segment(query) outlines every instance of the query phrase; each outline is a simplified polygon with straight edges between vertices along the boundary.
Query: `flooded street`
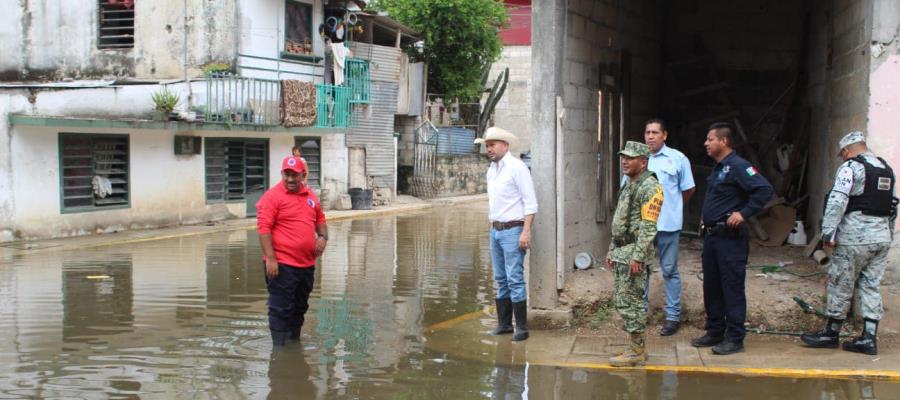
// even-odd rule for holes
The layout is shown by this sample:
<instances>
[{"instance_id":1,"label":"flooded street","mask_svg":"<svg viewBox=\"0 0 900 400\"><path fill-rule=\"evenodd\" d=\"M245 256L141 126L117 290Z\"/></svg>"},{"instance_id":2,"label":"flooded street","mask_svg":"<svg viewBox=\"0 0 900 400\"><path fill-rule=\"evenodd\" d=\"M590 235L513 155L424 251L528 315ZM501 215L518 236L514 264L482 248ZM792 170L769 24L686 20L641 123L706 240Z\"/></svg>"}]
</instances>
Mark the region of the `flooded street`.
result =
<instances>
[{"instance_id":1,"label":"flooded street","mask_svg":"<svg viewBox=\"0 0 900 400\"><path fill-rule=\"evenodd\" d=\"M273 353L266 318L266 291L257 236L252 229L67 252L50 250L3 261L0 270L0 398L155 398L252 398L399 398L614 398L843 399L900 398L899 384L848 380L760 378L686 373L613 372L529 364L529 343L517 344L483 335L489 328L489 318L478 318L475 329L443 331L436 324L470 314L493 304L485 206L473 205L411 215L334 222L329 224L331 241L316 271L316 285L301 340Z\"/></svg>"}]
</instances>

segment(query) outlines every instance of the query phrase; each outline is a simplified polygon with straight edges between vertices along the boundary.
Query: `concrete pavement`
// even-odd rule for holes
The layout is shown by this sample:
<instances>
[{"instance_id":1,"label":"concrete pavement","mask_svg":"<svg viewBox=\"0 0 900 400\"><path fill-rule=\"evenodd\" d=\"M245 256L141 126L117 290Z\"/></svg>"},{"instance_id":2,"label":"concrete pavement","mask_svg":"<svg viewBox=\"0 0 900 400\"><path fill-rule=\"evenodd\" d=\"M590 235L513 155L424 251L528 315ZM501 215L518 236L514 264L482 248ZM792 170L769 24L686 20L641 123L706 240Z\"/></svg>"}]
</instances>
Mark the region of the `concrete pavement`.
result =
<instances>
[{"instance_id":1,"label":"concrete pavement","mask_svg":"<svg viewBox=\"0 0 900 400\"><path fill-rule=\"evenodd\" d=\"M838 349L815 349L804 347L796 337L749 334L745 341L746 352L727 356L713 355L709 348L696 348L690 345L690 339L703 334L696 330L681 330L675 336L661 337L654 330L647 334L648 362L646 366L626 369L653 371L670 371L692 373L709 373L802 378L858 379L900 382L900 350L888 343L880 343L878 356L873 356L851 353ZM527 363L539 365L586 369L617 370L624 369L611 366L607 360L612 354L625 348L628 339L624 332L617 335L582 335L568 333L564 330L532 330L530 338L514 345L524 347ZM511 335L496 337L488 335L496 321L488 309L475 312L433 325L426 332L429 347L458 357L481 359L493 352L500 341L510 341Z\"/></svg>"}]
</instances>

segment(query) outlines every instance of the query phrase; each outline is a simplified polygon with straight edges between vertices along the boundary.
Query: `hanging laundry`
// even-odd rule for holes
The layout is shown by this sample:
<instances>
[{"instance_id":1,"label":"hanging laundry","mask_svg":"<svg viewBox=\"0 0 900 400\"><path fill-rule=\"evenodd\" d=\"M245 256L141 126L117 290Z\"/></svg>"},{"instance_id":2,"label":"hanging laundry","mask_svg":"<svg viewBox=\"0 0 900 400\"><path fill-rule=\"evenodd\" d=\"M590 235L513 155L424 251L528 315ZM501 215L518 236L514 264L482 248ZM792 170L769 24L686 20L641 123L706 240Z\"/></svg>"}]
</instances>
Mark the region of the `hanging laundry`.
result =
<instances>
[{"instance_id":1,"label":"hanging laundry","mask_svg":"<svg viewBox=\"0 0 900 400\"><path fill-rule=\"evenodd\" d=\"M111 181L107 178L103 176L95 175L92 179L92 187L95 197L103 199L112 193L112 186Z\"/></svg>"},{"instance_id":2,"label":"hanging laundry","mask_svg":"<svg viewBox=\"0 0 900 400\"><path fill-rule=\"evenodd\" d=\"M281 105L283 120L283 126L287 127L308 126L313 125L316 120L316 88L313 83L294 80L285 80L281 82L282 92L282 101Z\"/></svg>"},{"instance_id":3,"label":"hanging laundry","mask_svg":"<svg viewBox=\"0 0 900 400\"><path fill-rule=\"evenodd\" d=\"M344 81L344 71L346 58L351 57L352 55L351 51L345 47L343 43L331 43L332 51L334 60L333 64L334 74L334 85L342 85Z\"/></svg>"}]
</instances>

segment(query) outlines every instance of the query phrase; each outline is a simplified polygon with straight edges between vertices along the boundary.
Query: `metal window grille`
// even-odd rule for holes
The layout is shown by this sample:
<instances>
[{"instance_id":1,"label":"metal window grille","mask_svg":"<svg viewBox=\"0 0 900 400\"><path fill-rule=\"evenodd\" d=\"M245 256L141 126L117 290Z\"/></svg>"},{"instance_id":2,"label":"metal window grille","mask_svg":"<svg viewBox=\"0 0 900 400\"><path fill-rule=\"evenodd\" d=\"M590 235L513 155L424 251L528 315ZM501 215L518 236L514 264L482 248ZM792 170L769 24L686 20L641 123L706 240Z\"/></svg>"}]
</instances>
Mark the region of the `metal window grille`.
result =
<instances>
[{"instance_id":1,"label":"metal window grille","mask_svg":"<svg viewBox=\"0 0 900 400\"><path fill-rule=\"evenodd\" d=\"M322 177L321 170L321 143L319 138L313 138L295 137L295 146L301 147L301 154L304 160L306 161L309 173L307 180L309 186L315 189L321 188Z\"/></svg>"},{"instance_id":2,"label":"metal window grille","mask_svg":"<svg viewBox=\"0 0 900 400\"><path fill-rule=\"evenodd\" d=\"M99 0L98 33L98 48L117 49L134 48L134 28L135 12L133 6L133 2L129 2L122 0Z\"/></svg>"},{"instance_id":3,"label":"metal window grille","mask_svg":"<svg viewBox=\"0 0 900 400\"><path fill-rule=\"evenodd\" d=\"M207 203L244 200L249 193L263 191L267 188L268 143L267 139L250 139L208 138L205 142L206 193Z\"/></svg>"},{"instance_id":4,"label":"metal window grille","mask_svg":"<svg viewBox=\"0 0 900 400\"><path fill-rule=\"evenodd\" d=\"M327 128L342 128L350 126L350 88L342 86L338 86L318 84L316 101L317 105L317 116L316 127Z\"/></svg>"},{"instance_id":5,"label":"metal window grille","mask_svg":"<svg viewBox=\"0 0 900 400\"><path fill-rule=\"evenodd\" d=\"M350 89L350 102L354 104L368 104L370 99L369 64L367 60L352 58L346 59L345 78L346 84Z\"/></svg>"},{"instance_id":6,"label":"metal window grille","mask_svg":"<svg viewBox=\"0 0 900 400\"><path fill-rule=\"evenodd\" d=\"M279 125L281 117L279 104L281 93L280 81L243 77L228 73L216 72L206 75L206 81L208 101L205 118L207 122L214 122L232 124Z\"/></svg>"},{"instance_id":7,"label":"metal window grille","mask_svg":"<svg viewBox=\"0 0 900 400\"><path fill-rule=\"evenodd\" d=\"M127 135L101 135L60 133L61 194L63 211L72 211L89 210L107 207L126 207L130 204L129 191L129 144ZM98 186L107 179L111 190Z\"/></svg>"}]
</instances>

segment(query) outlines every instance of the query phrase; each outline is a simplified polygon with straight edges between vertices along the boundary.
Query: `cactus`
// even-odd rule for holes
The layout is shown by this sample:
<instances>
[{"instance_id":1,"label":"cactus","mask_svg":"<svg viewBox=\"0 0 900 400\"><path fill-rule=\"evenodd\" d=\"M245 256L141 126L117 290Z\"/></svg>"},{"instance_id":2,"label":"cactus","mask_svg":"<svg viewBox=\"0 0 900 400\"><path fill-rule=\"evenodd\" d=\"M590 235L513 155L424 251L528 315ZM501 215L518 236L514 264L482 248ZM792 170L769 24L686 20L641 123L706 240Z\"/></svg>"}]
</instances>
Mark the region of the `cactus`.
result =
<instances>
[{"instance_id":1,"label":"cactus","mask_svg":"<svg viewBox=\"0 0 900 400\"><path fill-rule=\"evenodd\" d=\"M509 68L507 67L498 77L495 82L486 101L479 117L479 122L477 134L480 138L482 136L491 117L494 112L496 106L506 89L509 77Z\"/></svg>"}]
</instances>

